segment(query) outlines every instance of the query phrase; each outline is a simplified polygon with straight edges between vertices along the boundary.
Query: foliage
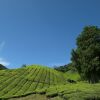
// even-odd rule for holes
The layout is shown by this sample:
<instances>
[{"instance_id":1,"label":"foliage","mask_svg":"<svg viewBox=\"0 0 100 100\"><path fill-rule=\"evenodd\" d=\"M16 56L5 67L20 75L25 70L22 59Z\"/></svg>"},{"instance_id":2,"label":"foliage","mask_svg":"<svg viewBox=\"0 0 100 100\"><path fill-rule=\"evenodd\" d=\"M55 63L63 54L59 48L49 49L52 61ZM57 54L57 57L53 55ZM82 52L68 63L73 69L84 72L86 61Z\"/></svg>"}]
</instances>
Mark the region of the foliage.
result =
<instances>
[{"instance_id":1,"label":"foliage","mask_svg":"<svg viewBox=\"0 0 100 100\"><path fill-rule=\"evenodd\" d=\"M85 82L80 82L76 84L57 85L48 87L46 91L45 89L46 95L44 94L42 95L34 94L29 95L22 98L14 98L16 99L13 98L8 100L33 100L34 97L35 100L49 100L47 99L52 100L100 100L100 84L89 84ZM38 95L38 97L36 96ZM30 98L31 96L32 98ZM41 89L40 90L41 92ZM42 98L39 98L40 97Z\"/></svg>"},{"instance_id":2,"label":"foliage","mask_svg":"<svg viewBox=\"0 0 100 100\"><path fill-rule=\"evenodd\" d=\"M99 82L100 76L100 29L98 27L94 26L86 26L83 30L81 34L78 36L77 41L77 48L74 50L72 50L72 57L71 59L73 63L74 63L76 68L82 79L88 80L90 84L91 83L94 83Z\"/></svg>"},{"instance_id":3,"label":"foliage","mask_svg":"<svg viewBox=\"0 0 100 100\"><path fill-rule=\"evenodd\" d=\"M64 74L64 75L67 81L69 79L72 80L77 81L81 81L80 75L76 72L73 72L69 71Z\"/></svg>"},{"instance_id":4,"label":"foliage","mask_svg":"<svg viewBox=\"0 0 100 100\"><path fill-rule=\"evenodd\" d=\"M63 85L55 86L48 88L47 93L46 95L50 97L51 96L54 94L55 94L61 97L65 100L88 100L90 97L91 99L89 100L95 100L97 99L92 99L95 98L99 98L97 100L99 100L100 100L100 84L95 84L93 85L83 82L82 83L80 82L76 84L69 84Z\"/></svg>"},{"instance_id":5,"label":"foliage","mask_svg":"<svg viewBox=\"0 0 100 100\"><path fill-rule=\"evenodd\" d=\"M69 71L76 72L76 68L74 67L73 63L68 63L70 64L59 66L55 66L54 69L58 71L65 72Z\"/></svg>"},{"instance_id":6,"label":"foliage","mask_svg":"<svg viewBox=\"0 0 100 100\"><path fill-rule=\"evenodd\" d=\"M0 98L4 98L17 97L21 97L31 93L37 93L44 94L48 87L59 84L65 84L65 79L63 75L63 73L61 73L51 68L50 68L43 66L36 65L33 65L25 67L17 69L10 70L12 69L6 70L0 70Z\"/></svg>"},{"instance_id":7,"label":"foliage","mask_svg":"<svg viewBox=\"0 0 100 100\"><path fill-rule=\"evenodd\" d=\"M21 66L22 68L27 66L28 65L24 64Z\"/></svg>"},{"instance_id":8,"label":"foliage","mask_svg":"<svg viewBox=\"0 0 100 100\"><path fill-rule=\"evenodd\" d=\"M78 73L74 73L69 71L69 72L64 73L64 74L53 69L49 68L42 66L44 67L37 65L33 65L29 66L22 68L10 70L0 70L0 98L3 98L0 100L5 100L5 98L8 98L8 100L33 100L33 98L36 100L72 100L91 100L94 98L98 98L98 100L99 100L100 96L100 83L96 84L89 84L86 82L68 83L66 82L65 77L64 75L68 76L68 78L78 79ZM38 95L38 94L42 94L43 95Z\"/></svg>"}]
</instances>

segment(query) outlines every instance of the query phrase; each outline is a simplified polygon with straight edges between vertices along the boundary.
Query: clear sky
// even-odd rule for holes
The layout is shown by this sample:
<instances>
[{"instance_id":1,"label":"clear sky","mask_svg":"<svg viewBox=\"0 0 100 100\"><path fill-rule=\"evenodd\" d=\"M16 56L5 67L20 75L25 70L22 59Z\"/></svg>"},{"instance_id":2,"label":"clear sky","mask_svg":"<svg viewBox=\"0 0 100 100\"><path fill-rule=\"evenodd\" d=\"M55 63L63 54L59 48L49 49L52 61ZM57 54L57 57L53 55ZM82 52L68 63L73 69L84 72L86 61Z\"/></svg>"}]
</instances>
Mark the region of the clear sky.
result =
<instances>
[{"instance_id":1,"label":"clear sky","mask_svg":"<svg viewBox=\"0 0 100 100\"><path fill-rule=\"evenodd\" d=\"M50 66L58 65L62 65L66 64L70 62L71 52L72 48L76 48L75 44L76 38L82 30L83 27L87 25L95 25L99 27L100 27L100 0L0 0L0 63L4 64L5 65L9 67L7 68L17 68L21 66L23 64L38 64Z\"/></svg>"}]
</instances>

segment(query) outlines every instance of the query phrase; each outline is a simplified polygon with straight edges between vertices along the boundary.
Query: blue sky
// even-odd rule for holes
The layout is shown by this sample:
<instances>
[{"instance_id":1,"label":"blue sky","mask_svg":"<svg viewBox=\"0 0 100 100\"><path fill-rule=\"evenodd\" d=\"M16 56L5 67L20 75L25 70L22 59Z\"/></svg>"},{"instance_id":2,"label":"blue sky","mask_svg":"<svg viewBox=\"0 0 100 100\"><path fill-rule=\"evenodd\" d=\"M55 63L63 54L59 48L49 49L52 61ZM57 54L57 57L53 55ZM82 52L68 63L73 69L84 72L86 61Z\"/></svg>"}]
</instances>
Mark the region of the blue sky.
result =
<instances>
[{"instance_id":1,"label":"blue sky","mask_svg":"<svg viewBox=\"0 0 100 100\"><path fill-rule=\"evenodd\" d=\"M0 0L0 63L4 64L5 65L9 67L7 68L17 68L21 66L23 64L38 64L50 66L68 64L70 61L72 47L73 48L77 47L75 45L76 38L82 30L83 27L87 25L95 25L99 27L100 27L100 0Z\"/></svg>"}]
</instances>

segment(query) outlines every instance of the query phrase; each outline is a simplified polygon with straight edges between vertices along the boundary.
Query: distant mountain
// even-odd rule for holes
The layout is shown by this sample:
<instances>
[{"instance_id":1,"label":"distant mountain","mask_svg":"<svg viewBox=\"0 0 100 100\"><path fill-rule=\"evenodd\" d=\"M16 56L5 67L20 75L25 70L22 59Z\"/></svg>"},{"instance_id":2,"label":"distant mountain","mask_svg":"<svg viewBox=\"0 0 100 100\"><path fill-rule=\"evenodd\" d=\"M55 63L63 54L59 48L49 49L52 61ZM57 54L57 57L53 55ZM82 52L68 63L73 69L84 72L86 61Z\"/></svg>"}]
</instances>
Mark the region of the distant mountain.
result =
<instances>
[{"instance_id":1,"label":"distant mountain","mask_svg":"<svg viewBox=\"0 0 100 100\"><path fill-rule=\"evenodd\" d=\"M4 65L0 64L0 70L7 69Z\"/></svg>"}]
</instances>

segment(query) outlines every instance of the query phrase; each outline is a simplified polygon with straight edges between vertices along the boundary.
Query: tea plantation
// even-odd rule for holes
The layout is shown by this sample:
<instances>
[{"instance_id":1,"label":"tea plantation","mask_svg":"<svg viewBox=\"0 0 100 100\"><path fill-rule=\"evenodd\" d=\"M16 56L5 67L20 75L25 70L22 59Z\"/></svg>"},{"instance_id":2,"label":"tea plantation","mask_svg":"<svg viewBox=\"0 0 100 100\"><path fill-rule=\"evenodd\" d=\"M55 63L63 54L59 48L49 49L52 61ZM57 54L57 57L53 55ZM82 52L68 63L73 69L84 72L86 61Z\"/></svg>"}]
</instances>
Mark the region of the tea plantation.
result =
<instances>
[{"instance_id":1,"label":"tea plantation","mask_svg":"<svg viewBox=\"0 0 100 100\"><path fill-rule=\"evenodd\" d=\"M25 68L16 69L12 70L1 70L0 73L0 97L3 98L7 98L19 96L28 94L38 91L38 89L42 89L44 90L50 87L51 86L59 84L64 84L65 82L65 77L64 79L63 74L52 69L46 67L34 65L32 66L28 66Z\"/></svg>"},{"instance_id":2,"label":"tea plantation","mask_svg":"<svg viewBox=\"0 0 100 100\"><path fill-rule=\"evenodd\" d=\"M84 81L80 81L80 78L78 74L76 73L62 73L55 70L54 69L43 66L35 65L30 65L32 66L23 67L25 68L14 69L0 70L0 96L1 100L100 100L100 84L88 84L88 83ZM69 79L69 78L78 81L75 83L70 83L65 80Z\"/></svg>"}]
</instances>

